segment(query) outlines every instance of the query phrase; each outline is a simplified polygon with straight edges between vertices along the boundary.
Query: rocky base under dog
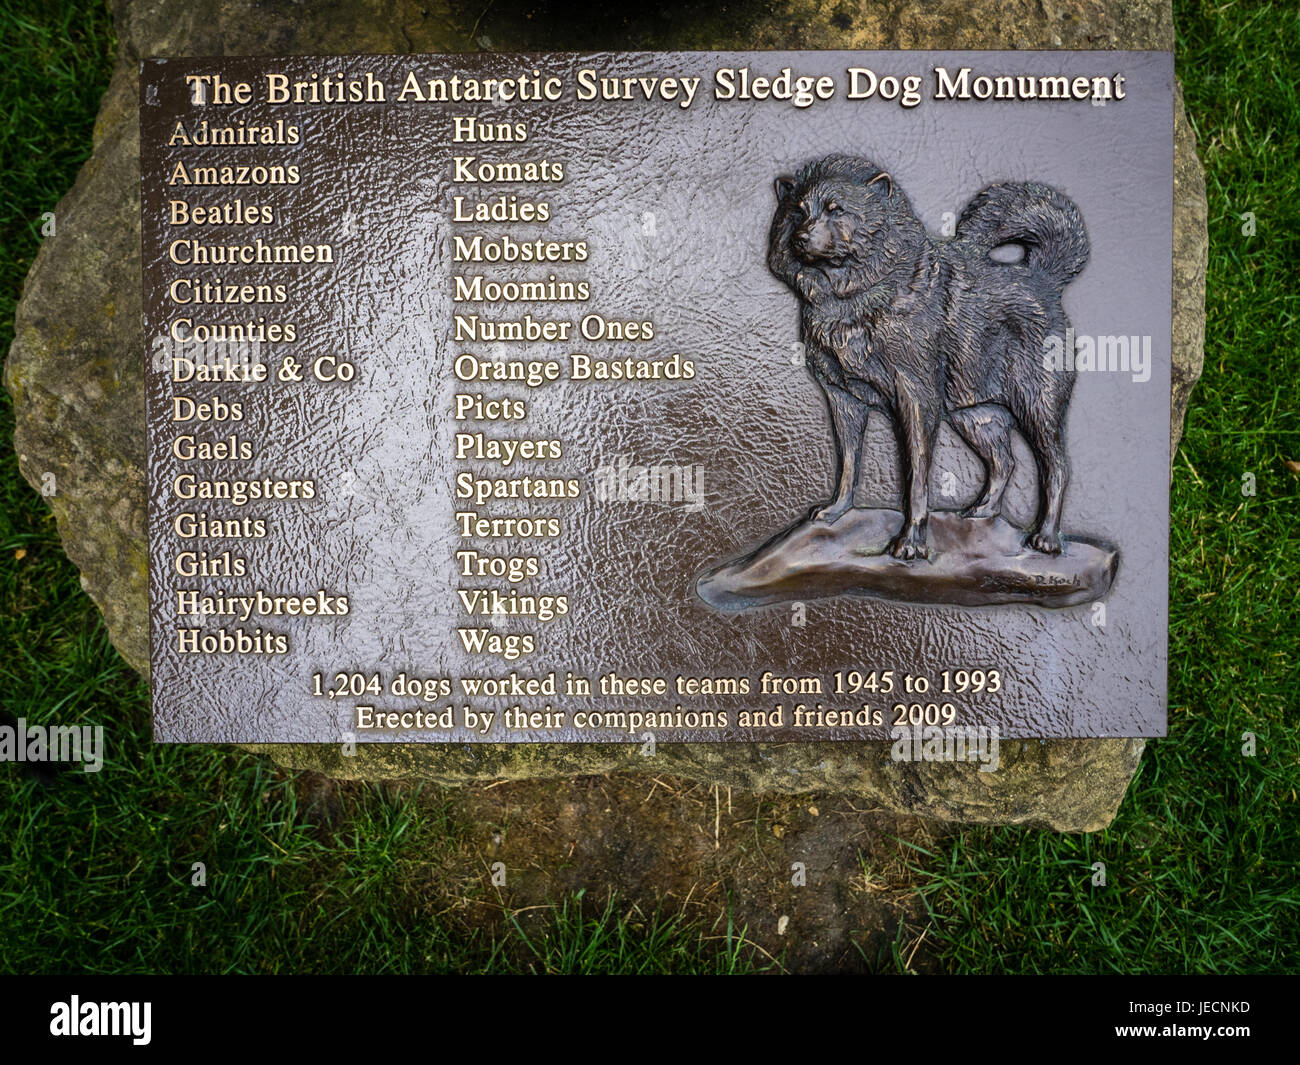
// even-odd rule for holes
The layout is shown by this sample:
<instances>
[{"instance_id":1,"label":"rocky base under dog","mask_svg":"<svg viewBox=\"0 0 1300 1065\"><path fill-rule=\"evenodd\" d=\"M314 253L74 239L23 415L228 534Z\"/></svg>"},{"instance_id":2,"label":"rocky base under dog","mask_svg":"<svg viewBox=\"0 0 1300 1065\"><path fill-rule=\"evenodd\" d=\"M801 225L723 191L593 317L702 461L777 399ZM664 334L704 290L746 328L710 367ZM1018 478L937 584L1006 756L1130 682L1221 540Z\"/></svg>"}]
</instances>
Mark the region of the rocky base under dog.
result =
<instances>
[{"instance_id":1,"label":"rocky base under dog","mask_svg":"<svg viewBox=\"0 0 1300 1065\"><path fill-rule=\"evenodd\" d=\"M900 562L888 550L903 517L899 511L881 508L851 508L829 522L808 519L784 531L752 553L726 563L700 576L695 587L701 598L716 609L735 612L778 603L850 594L917 603L985 606L1026 603L1052 608L1076 606L1105 596L1118 570L1119 556L1114 546L1078 537L1063 536L1058 554L1046 555L1025 545L1025 531L1000 517L965 517L953 511L932 511L928 517L929 561Z\"/></svg>"}]
</instances>

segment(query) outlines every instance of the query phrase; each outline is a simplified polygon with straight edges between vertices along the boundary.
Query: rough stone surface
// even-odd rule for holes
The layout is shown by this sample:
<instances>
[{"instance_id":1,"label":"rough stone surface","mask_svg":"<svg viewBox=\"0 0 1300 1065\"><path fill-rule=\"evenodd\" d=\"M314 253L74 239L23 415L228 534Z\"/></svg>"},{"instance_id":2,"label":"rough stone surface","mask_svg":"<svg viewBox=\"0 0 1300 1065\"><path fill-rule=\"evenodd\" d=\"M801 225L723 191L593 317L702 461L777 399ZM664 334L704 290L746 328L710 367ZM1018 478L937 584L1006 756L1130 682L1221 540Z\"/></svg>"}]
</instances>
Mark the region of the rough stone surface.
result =
<instances>
[{"instance_id":1,"label":"rough stone surface","mask_svg":"<svg viewBox=\"0 0 1300 1065\"><path fill-rule=\"evenodd\" d=\"M135 669L148 672L143 383L146 354L141 326L137 84L138 60L153 56L577 49L808 48L1172 48L1173 30L1169 0L951 0L872 3L819 0L730 4L724 11L681 2L636 7L594 4L586 11L546 0L483 3L346 0L306 4L288 0L224 0L205 6L182 0L113 0L120 57L96 125L94 154L57 210L57 235L48 238L29 274L4 375L17 412L15 443L24 477L37 489L55 477L50 500L67 553L81 571L83 585L103 612L113 643ZM887 744L661 745L649 764L634 746L577 747L370 745L348 758L329 746L258 747L282 763L351 778L423 778L445 783L652 770L772 792L827 791L851 793L882 807L953 821L1036 824L1066 831L1095 830L1109 823L1137 766L1143 740L1099 739L1004 744L1000 772L979 774L973 765L890 763ZM1204 180L1180 97L1176 113L1173 437L1177 440L1191 390L1201 370L1207 237Z\"/></svg>"}]
</instances>

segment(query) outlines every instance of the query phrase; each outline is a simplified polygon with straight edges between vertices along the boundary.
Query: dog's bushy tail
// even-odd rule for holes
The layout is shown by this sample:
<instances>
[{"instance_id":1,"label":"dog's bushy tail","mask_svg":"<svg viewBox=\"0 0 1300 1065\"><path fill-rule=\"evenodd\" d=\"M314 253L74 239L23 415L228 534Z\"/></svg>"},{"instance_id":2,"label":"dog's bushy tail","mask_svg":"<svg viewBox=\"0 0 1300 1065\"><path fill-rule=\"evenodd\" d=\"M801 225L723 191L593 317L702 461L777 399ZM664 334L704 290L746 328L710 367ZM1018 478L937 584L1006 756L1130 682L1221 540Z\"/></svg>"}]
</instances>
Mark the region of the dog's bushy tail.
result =
<instances>
[{"instance_id":1,"label":"dog's bushy tail","mask_svg":"<svg viewBox=\"0 0 1300 1065\"><path fill-rule=\"evenodd\" d=\"M990 249L1005 244L1019 244L1025 247L1027 265L1045 272L1061 287L1082 271L1088 259L1090 248L1080 212L1071 200L1053 188L1037 183L1004 182L991 185L974 197L963 211L956 228L956 240Z\"/></svg>"}]
</instances>

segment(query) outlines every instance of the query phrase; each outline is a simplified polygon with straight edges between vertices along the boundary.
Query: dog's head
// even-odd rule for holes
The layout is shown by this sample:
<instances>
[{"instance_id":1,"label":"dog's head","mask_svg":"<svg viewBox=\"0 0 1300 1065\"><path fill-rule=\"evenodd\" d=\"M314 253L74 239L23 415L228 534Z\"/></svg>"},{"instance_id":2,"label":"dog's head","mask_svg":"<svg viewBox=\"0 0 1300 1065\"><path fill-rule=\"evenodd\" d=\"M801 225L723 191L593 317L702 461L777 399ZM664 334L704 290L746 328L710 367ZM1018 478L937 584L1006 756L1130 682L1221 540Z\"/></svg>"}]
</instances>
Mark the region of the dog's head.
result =
<instances>
[{"instance_id":1,"label":"dog's head","mask_svg":"<svg viewBox=\"0 0 1300 1065\"><path fill-rule=\"evenodd\" d=\"M887 265L881 259L890 256L886 234L914 216L902 193L895 189L891 175L868 160L846 156L829 156L803 167L796 175L777 178L775 187L778 203L773 222L768 261L776 274L789 282L802 269L810 267L827 271L839 268L877 274Z\"/></svg>"}]
</instances>

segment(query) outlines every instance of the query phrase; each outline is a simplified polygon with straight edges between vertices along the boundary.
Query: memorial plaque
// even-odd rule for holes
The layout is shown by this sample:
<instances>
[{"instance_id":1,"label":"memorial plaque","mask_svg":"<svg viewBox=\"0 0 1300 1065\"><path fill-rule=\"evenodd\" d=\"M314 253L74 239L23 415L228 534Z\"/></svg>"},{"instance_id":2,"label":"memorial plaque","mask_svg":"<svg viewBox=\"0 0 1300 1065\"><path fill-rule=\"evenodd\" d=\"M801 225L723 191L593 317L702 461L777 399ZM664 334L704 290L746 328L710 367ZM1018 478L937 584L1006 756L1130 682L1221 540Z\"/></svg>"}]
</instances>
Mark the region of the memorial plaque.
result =
<instances>
[{"instance_id":1,"label":"memorial plaque","mask_svg":"<svg viewBox=\"0 0 1300 1065\"><path fill-rule=\"evenodd\" d=\"M141 155L154 737L181 742L567 742L888 740L900 729L983 729L1004 737L1156 736L1165 734L1172 212L1173 57L1157 52L724 52L174 59L142 63Z\"/></svg>"}]
</instances>

